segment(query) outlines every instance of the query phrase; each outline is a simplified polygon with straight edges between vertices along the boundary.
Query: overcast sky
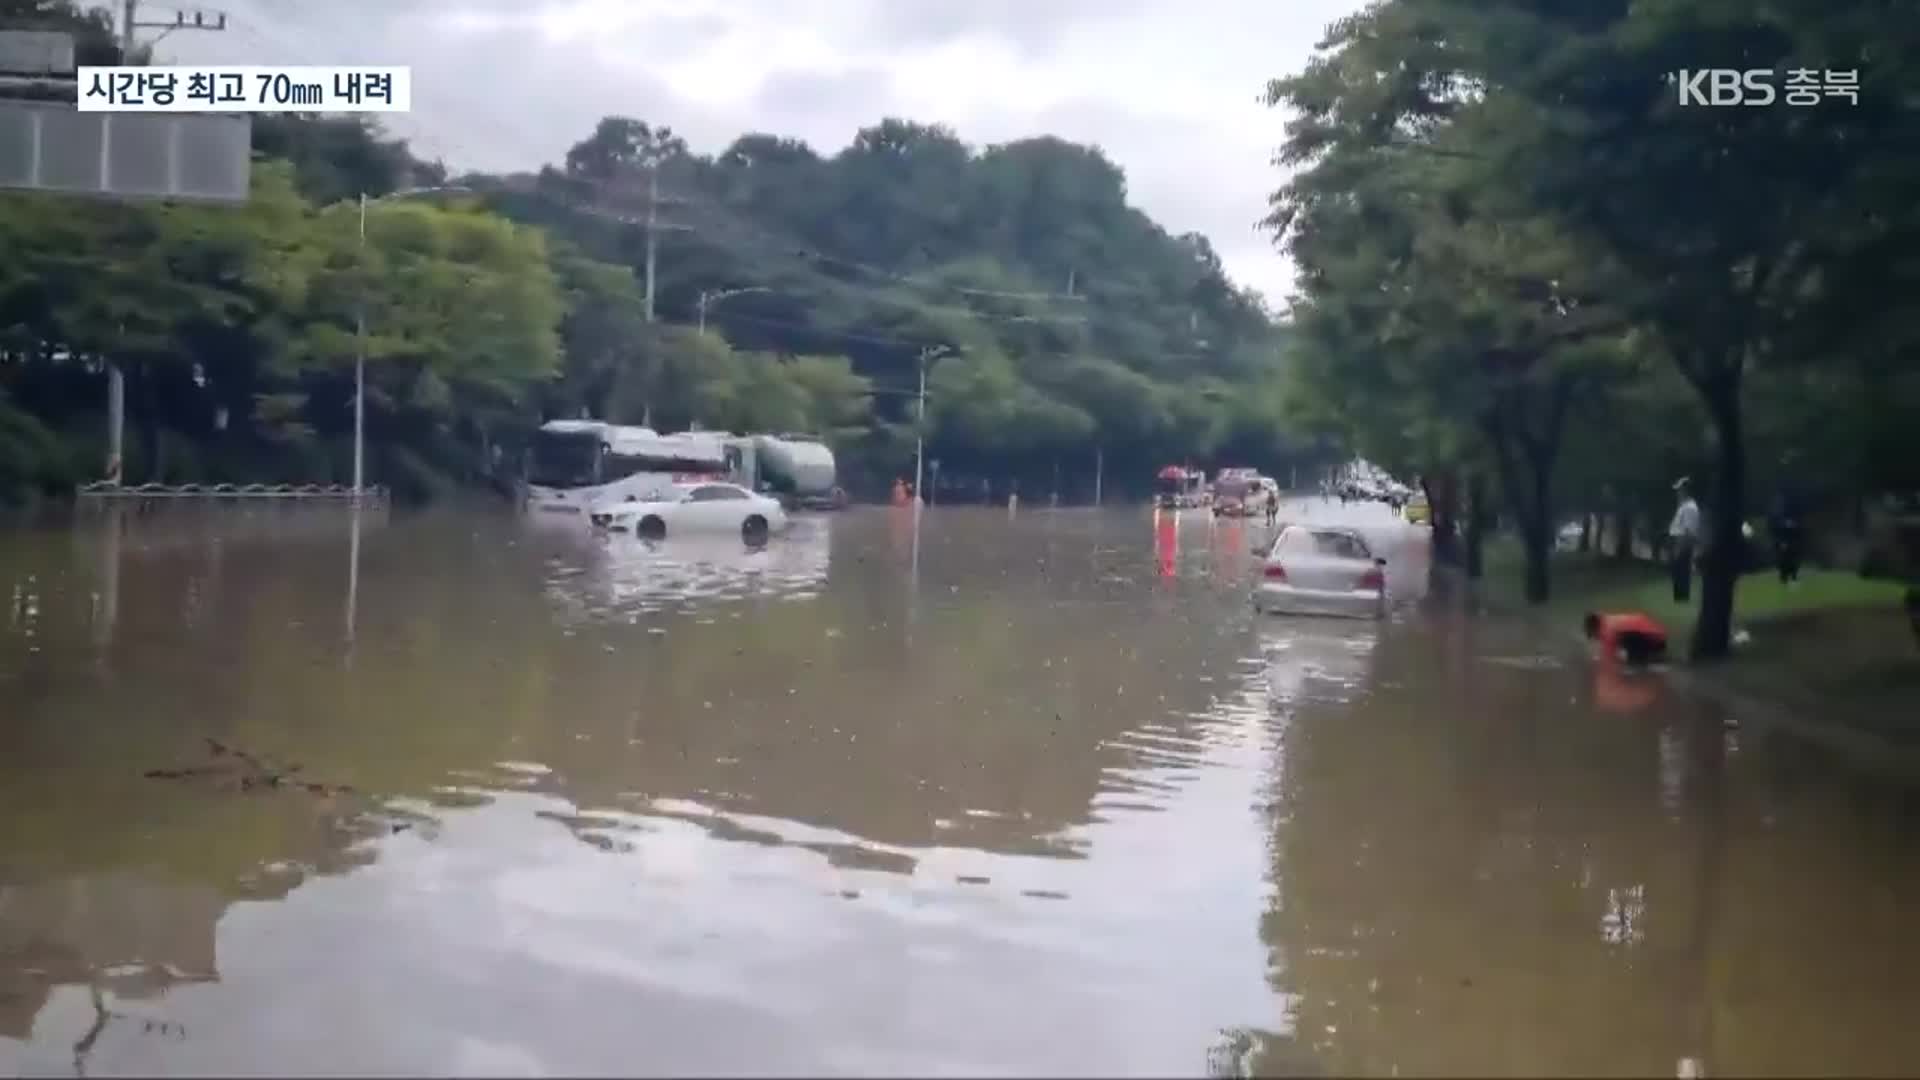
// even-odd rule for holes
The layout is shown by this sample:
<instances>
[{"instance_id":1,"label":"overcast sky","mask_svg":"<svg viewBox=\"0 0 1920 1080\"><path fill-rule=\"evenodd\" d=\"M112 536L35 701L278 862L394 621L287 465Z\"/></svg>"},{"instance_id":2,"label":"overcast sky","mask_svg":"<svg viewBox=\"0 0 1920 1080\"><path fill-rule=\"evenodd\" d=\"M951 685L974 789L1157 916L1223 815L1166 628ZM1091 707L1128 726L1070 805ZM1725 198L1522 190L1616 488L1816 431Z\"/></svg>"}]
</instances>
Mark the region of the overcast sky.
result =
<instances>
[{"instance_id":1,"label":"overcast sky","mask_svg":"<svg viewBox=\"0 0 1920 1080\"><path fill-rule=\"evenodd\" d=\"M556 161L605 114L629 115L680 131L698 151L712 153L748 129L798 136L828 155L848 143L857 129L888 115L947 124L974 146L1045 133L1100 146L1127 172L1131 200L1173 232L1200 231L1212 240L1233 277L1279 303L1290 291L1290 270L1255 224L1280 176L1270 163L1284 117L1256 102L1266 80L1301 67L1329 22L1359 7L1359 0L223 0L231 21L225 34L175 33L159 49L180 62L412 65L414 111L391 126L456 169L518 170ZM153 19L172 6L149 1Z\"/></svg>"}]
</instances>

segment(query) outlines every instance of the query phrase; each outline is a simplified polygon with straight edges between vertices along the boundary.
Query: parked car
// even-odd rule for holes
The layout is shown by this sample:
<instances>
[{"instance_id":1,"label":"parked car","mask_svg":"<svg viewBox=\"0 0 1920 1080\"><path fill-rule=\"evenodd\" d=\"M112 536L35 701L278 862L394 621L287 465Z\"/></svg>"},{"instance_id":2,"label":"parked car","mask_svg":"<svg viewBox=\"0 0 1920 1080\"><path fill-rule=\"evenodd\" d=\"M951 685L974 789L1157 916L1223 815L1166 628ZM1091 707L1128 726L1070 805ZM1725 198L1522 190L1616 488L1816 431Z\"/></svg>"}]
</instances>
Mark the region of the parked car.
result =
<instances>
[{"instance_id":1,"label":"parked car","mask_svg":"<svg viewBox=\"0 0 1920 1080\"><path fill-rule=\"evenodd\" d=\"M613 532L626 532L650 540L663 539L671 533L735 533L750 543L763 542L771 533L786 528L788 517L779 501L729 482L674 484L667 497L652 501L632 501L596 506L588 517L594 527Z\"/></svg>"},{"instance_id":2,"label":"parked car","mask_svg":"<svg viewBox=\"0 0 1920 1080\"><path fill-rule=\"evenodd\" d=\"M1415 492L1404 505L1403 514L1406 521L1411 524L1431 524L1432 515L1430 503L1424 493Z\"/></svg>"},{"instance_id":3,"label":"parked car","mask_svg":"<svg viewBox=\"0 0 1920 1080\"><path fill-rule=\"evenodd\" d=\"M1283 528L1265 557L1261 577L1253 592L1254 609L1264 614L1331 615L1378 619L1385 614L1386 581L1385 574L1386 560L1376 557L1362 535L1355 530L1320 526L1289 525Z\"/></svg>"}]
</instances>

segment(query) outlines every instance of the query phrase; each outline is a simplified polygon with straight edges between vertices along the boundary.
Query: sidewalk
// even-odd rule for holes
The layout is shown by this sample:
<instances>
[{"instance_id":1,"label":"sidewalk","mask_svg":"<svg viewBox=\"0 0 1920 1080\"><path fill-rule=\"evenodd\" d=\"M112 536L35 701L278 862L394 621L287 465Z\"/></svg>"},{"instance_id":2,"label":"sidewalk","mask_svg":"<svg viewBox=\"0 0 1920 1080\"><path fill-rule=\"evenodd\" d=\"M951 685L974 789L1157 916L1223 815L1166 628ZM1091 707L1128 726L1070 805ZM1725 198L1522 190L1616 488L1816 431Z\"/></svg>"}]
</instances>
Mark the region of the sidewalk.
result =
<instances>
[{"instance_id":1,"label":"sidewalk","mask_svg":"<svg viewBox=\"0 0 1920 1080\"><path fill-rule=\"evenodd\" d=\"M1529 609L1523 604L1516 553L1490 551L1480 595L1488 611L1538 620L1571 649L1586 650L1579 619L1586 610L1645 611L1670 627L1676 656L1667 676L1673 683L1720 703L1744 722L1776 729L1829 749L1867 770L1920 784L1920 653L1901 605L1904 586L1839 571L1808 571L1796 588L1783 587L1770 571L1745 576L1736 595L1735 627L1748 635L1726 662L1697 666L1684 660L1697 611L1673 603L1663 568L1643 562L1620 563L1603 557L1565 553L1556 555L1553 599L1545 609Z\"/></svg>"}]
</instances>

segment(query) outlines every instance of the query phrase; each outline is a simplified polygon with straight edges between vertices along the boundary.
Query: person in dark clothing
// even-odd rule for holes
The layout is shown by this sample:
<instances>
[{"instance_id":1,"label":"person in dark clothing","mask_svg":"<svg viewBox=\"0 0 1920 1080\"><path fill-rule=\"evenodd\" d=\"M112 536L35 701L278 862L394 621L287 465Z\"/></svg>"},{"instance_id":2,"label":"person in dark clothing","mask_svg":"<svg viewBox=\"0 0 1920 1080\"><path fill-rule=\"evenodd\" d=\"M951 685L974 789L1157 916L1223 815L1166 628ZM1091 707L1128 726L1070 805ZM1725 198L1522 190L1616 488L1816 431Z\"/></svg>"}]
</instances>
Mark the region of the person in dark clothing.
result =
<instances>
[{"instance_id":1,"label":"person in dark clothing","mask_svg":"<svg viewBox=\"0 0 1920 1080\"><path fill-rule=\"evenodd\" d=\"M1279 508L1279 503L1277 491L1268 491L1265 508L1266 524L1270 527L1276 524Z\"/></svg>"},{"instance_id":2,"label":"person in dark clothing","mask_svg":"<svg viewBox=\"0 0 1920 1080\"><path fill-rule=\"evenodd\" d=\"M1783 489L1776 497L1769 515L1769 528L1779 580L1784 584L1791 585L1798 583L1804 553L1804 520L1799 498L1791 489Z\"/></svg>"}]
</instances>

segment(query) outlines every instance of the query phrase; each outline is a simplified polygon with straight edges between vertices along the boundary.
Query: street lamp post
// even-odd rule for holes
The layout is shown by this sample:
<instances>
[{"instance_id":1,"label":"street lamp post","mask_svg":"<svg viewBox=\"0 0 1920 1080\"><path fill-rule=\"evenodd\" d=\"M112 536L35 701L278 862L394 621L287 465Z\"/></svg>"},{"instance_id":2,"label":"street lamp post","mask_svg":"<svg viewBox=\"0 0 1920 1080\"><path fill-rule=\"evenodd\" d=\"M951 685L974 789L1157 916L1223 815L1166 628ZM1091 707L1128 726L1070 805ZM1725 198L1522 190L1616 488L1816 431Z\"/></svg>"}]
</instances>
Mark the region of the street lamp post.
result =
<instances>
[{"instance_id":1,"label":"street lamp post","mask_svg":"<svg viewBox=\"0 0 1920 1080\"><path fill-rule=\"evenodd\" d=\"M354 388L353 498L356 504L362 500L364 493L364 405L366 349L365 336L366 329L365 310L366 303L364 268L367 228L367 209L370 203L430 194L467 193L472 189L457 185L443 185L399 190L372 198L362 191L358 200L358 236L357 259L363 271L356 311L356 346Z\"/></svg>"},{"instance_id":2,"label":"street lamp post","mask_svg":"<svg viewBox=\"0 0 1920 1080\"><path fill-rule=\"evenodd\" d=\"M359 503L363 497L364 465L364 433L365 331L365 287L364 262L368 197L363 191L359 197L359 225L357 254L356 259L362 269L359 298L356 307L356 343L354 405L354 430L352 486L355 503Z\"/></svg>"},{"instance_id":3,"label":"street lamp post","mask_svg":"<svg viewBox=\"0 0 1920 1080\"><path fill-rule=\"evenodd\" d=\"M757 286L726 290L710 291L702 291L699 295L697 306L698 314L698 329L701 334L706 334L707 314L710 305L726 298L748 294L773 292L770 288Z\"/></svg>"},{"instance_id":4,"label":"street lamp post","mask_svg":"<svg viewBox=\"0 0 1920 1080\"><path fill-rule=\"evenodd\" d=\"M948 346L931 346L922 350L919 357L919 381L916 423L916 458L913 494L916 510L924 503L922 484L924 477L924 440L925 430L928 365L936 359L953 354L957 351Z\"/></svg>"}]
</instances>

